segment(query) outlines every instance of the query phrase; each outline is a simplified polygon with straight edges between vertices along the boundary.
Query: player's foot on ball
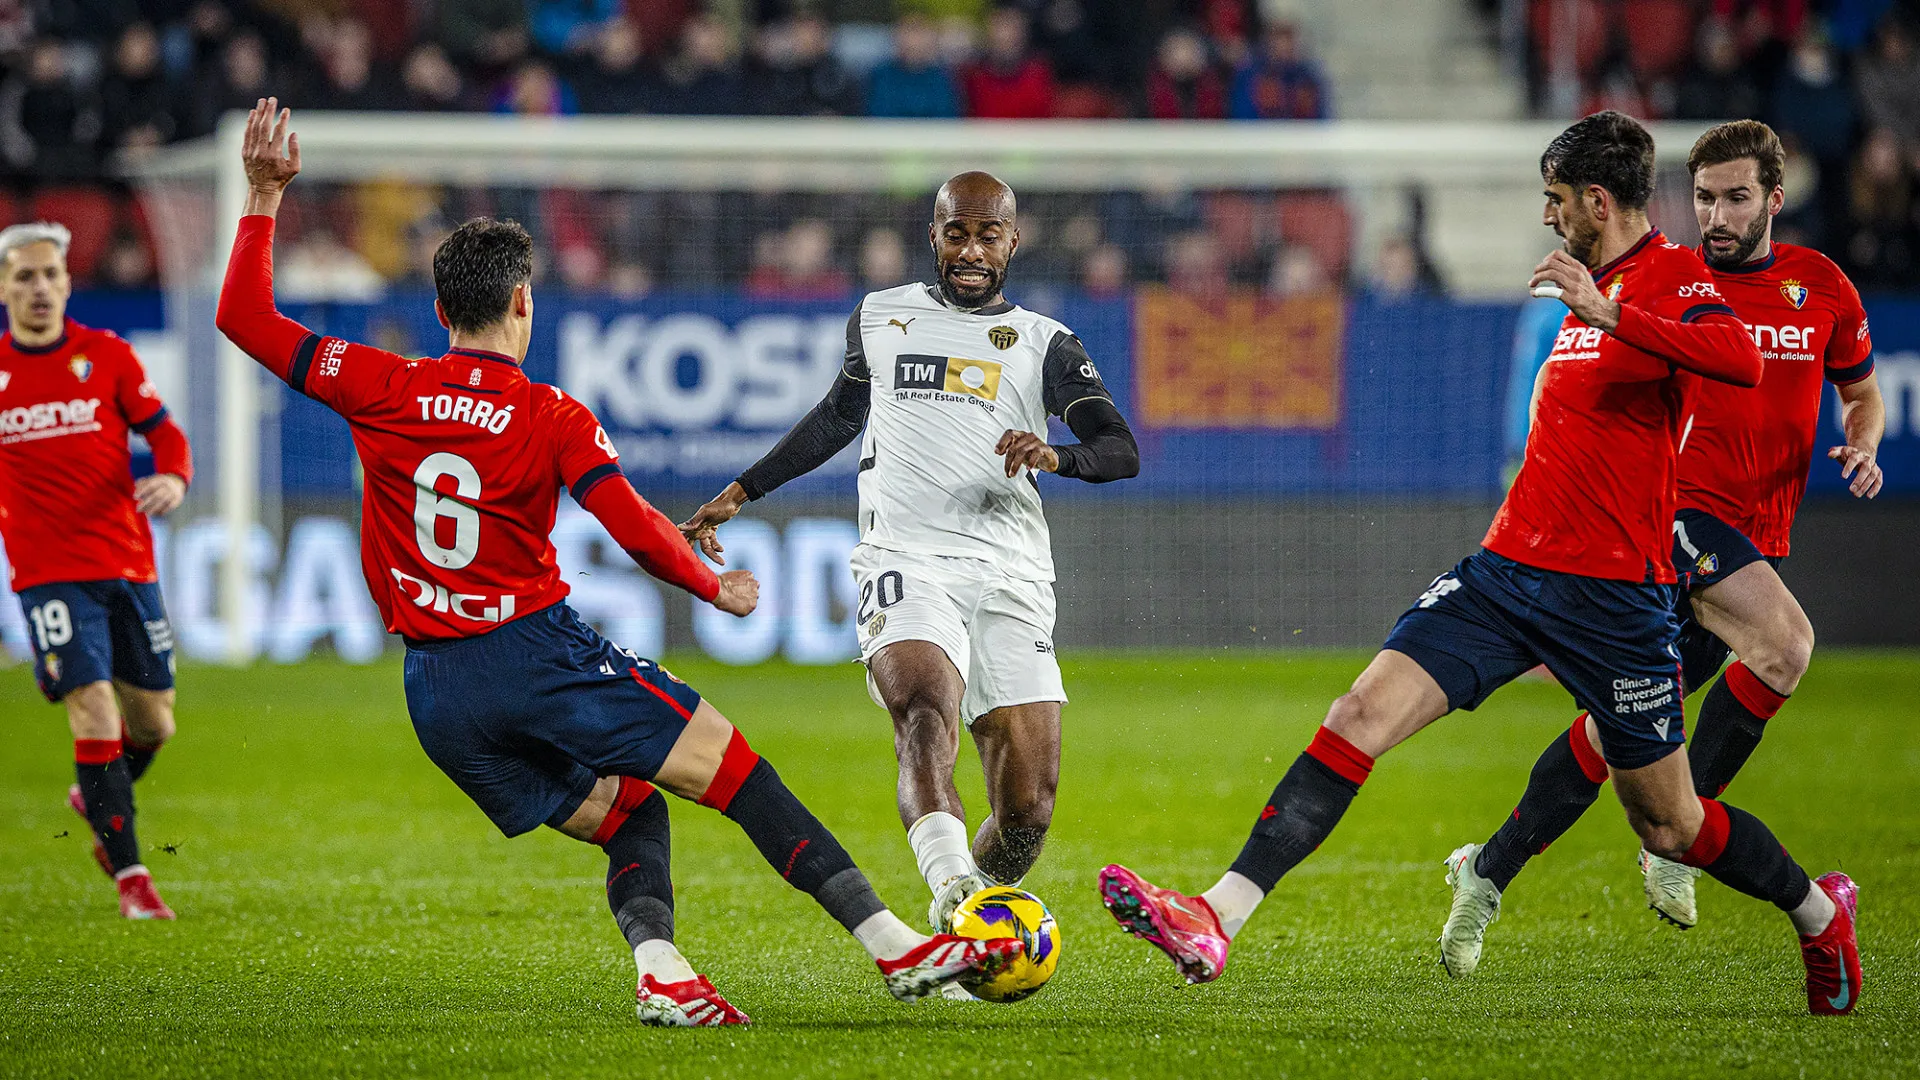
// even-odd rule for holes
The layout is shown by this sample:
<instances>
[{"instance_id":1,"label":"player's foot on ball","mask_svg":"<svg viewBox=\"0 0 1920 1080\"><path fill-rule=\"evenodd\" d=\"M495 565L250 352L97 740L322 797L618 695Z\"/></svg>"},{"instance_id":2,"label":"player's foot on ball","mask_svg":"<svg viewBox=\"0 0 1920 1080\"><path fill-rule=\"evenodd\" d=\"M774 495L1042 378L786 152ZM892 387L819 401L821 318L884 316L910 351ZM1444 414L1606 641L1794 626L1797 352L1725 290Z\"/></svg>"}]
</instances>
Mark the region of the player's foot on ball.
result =
<instances>
[{"instance_id":1,"label":"player's foot on ball","mask_svg":"<svg viewBox=\"0 0 1920 1080\"><path fill-rule=\"evenodd\" d=\"M990 978L1003 970L1020 956L1024 946L1019 940L1010 938L987 939L983 940L939 934L918 945L898 958L875 960L892 995L901 1002L914 1002L941 991L944 986L966 976Z\"/></svg>"},{"instance_id":2,"label":"player's foot on ball","mask_svg":"<svg viewBox=\"0 0 1920 1080\"><path fill-rule=\"evenodd\" d=\"M1100 870L1099 885L1102 902L1125 931L1161 949L1175 964L1189 985L1215 981L1224 970L1230 943L1215 912L1204 898L1193 897L1152 885L1127 868L1114 864Z\"/></svg>"},{"instance_id":3,"label":"player's foot on ball","mask_svg":"<svg viewBox=\"0 0 1920 1080\"><path fill-rule=\"evenodd\" d=\"M945 934L950 932L953 913L963 901L974 894L994 884L978 871L951 878L935 890L930 904L928 918L930 927L935 934Z\"/></svg>"},{"instance_id":4,"label":"player's foot on ball","mask_svg":"<svg viewBox=\"0 0 1920 1080\"><path fill-rule=\"evenodd\" d=\"M1501 892L1493 883L1476 872L1473 865L1483 845L1467 844L1455 850L1446 860L1446 881L1453 891L1451 907L1439 941L1442 964L1453 978L1465 978L1474 972L1480 960L1487 926L1499 916Z\"/></svg>"},{"instance_id":5,"label":"player's foot on ball","mask_svg":"<svg viewBox=\"0 0 1920 1080\"><path fill-rule=\"evenodd\" d=\"M83 821L88 821L89 835L92 841L92 855L104 873L111 877L114 873L110 859L102 843L91 832L91 824L87 817L85 804L79 784L70 785L67 803Z\"/></svg>"},{"instance_id":6,"label":"player's foot on ball","mask_svg":"<svg viewBox=\"0 0 1920 1080\"><path fill-rule=\"evenodd\" d=\"M154 887L151 875L142 869L138 872L117 877L116 884L119 894L121 916L135 920L172 920L176 918L175 913L162 901Z\"/></svg>"},{"instance_id":7,"label":"player's foot on ball","mask_svg":"<svg viewBox=\"0 0 1920 1080\"><path fill-rule=\"evenodd\" d=\"M1695 883L1702 870L1656 856L1642 849L1638 855L1648 907L1662 919L1683 930L1689 929L1696 925L1698 918Z\"/></svg>"},{"instance_id":8,"label":"player's foot on ball","mask_svg":"<svg viewBox=\"0 0 1920 1080\"><path fill-rule=\"evenodd\" d=\"M1845 1015L1853 1011L1862 989L1862 972L1857 947L1857 887L1846 874L1835 872L1821 876L1814 883L1815 887L1823 889L1834 902L1835 913L1829 926L1818 935L1799 937L1805 969L1809 1012L1815 1015Z\"/></svg>"},{"instance_id":9,"label":"player's foot on ball","mask_svg":"<svg viewBox=\"0 0 1920 1080\"><path fill-rule=\"evenodd\" d=\"M689 1027L751 1024L750 1018L723 998L703 974L691 979L667 983L656 981L652 975L642 975L636 991L636 1013L642 1024L659 1027Z\"/></svg>"}]
</instances>

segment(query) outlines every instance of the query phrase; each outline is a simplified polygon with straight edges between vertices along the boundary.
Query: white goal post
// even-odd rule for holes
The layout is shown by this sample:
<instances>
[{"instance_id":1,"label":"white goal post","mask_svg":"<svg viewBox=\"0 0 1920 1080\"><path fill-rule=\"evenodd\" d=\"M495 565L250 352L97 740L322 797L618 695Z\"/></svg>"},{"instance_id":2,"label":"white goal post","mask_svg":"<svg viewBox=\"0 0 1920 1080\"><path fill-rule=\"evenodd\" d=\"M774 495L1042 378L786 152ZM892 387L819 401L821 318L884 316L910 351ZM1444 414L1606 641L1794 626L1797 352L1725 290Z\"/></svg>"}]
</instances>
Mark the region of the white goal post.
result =
<instances>
[{"instance_id":1,"label":"white goal post","mask_svg":"<svg viewBox=\"0 0 1920 1080\"><path fill-rule=\"evenodd\" d=\"M1340 192L1354 221L1355 263L1383 234L1407 227L1404 191L1420 191L1426 245L1458 296L1520 298L1527 271L1552 242L1539 227L1538 155L1562 126L1552 122L1492 123L981 122L609 117L528 118L480 115L295 113L304 158L301 185L391 179L450 186L619 191L712 191L929 194L946 177L972 168L993 171L1020 191L1163 193L1212 189L1328 189ZM196 439L214 445L215 507L195 504L225 521L227 542L218 595L232 663L254 656L246 552L255 523L271 519L277 485L269 456L274 450L262 371L212 331L212 308L245 193L239 158L244 114L230 113L213 137L168 148L131 171L152 209L172 331L183 340L188 371L173 392L193 399L184 413ZM1662 156L1665 199L1675 198L1674 170L1703 126L1659 123L1650 127Z\"/></svg>"}]
</instances>

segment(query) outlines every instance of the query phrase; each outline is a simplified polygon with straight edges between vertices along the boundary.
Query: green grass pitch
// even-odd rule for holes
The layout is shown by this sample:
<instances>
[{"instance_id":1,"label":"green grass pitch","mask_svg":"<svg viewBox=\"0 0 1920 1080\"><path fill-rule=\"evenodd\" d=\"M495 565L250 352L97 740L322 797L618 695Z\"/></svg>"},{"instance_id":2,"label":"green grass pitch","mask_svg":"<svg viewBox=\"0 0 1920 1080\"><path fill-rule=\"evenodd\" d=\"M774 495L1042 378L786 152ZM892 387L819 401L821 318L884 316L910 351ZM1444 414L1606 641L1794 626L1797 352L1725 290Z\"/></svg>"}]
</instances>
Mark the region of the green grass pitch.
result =
<instances>
[{"instance_id":1,"label":"green grass pitch","mask_svg":"<svg viewBox=\"0 0 1920 1080\"><path fill-rule=\"evenodd\" d=\"M1508 812L1539 749L1573 717L1563 691L1536 681L1505 689L1477 713L1452 715L1384 760L1334 837L1281 885L1239 940L1220 983L1184 989L1159 953L1118 933L1097 903L1094 871L1117 858L1168 884L1201 889L1231 860L1264 796L1365 657L1351 654L1110 655L1069 657L1064 779L1051 845L1028 884L1057 912L1065 947L1058 975L1043 993L1021 1004L893 1003L857 946L803 896L782 885L727 820L689 803L672 806L682 949L758 1022L750 1030L655 1032L634 1023L632 963L604 906L600 853L549 831L507 842L422 755L404 715L398 664L182 671L179 735L138 791L147 856L178 923L124 924L62 798L72 770L62 714L38 701L22 668L0 674L0 1075L148 1077L223 1075L734 1077L977 1076L1752 1076L1914 1077L1920 1066L1920 654L1824 652L1729 799L1762 815L1815 873L1839 866L1861 881L1865 996L1852 1019L1805 1016L1798 951L1780 913L1703 880L1701 927L1683 934L1658 923L1642 904L1631 835L1611 794L1512 888L1477 976L1453 984L1437 964L1434 941L1449 901L1440 861L1457 843L1483 839ZM742 727L849 848L896 910L917 923L926 903L895 815L890 738L854 667L732 670L690 660L675 666ZM963 751L961 787L977 817L982 801L976 763Z\"/></svg>"}]
</instances>

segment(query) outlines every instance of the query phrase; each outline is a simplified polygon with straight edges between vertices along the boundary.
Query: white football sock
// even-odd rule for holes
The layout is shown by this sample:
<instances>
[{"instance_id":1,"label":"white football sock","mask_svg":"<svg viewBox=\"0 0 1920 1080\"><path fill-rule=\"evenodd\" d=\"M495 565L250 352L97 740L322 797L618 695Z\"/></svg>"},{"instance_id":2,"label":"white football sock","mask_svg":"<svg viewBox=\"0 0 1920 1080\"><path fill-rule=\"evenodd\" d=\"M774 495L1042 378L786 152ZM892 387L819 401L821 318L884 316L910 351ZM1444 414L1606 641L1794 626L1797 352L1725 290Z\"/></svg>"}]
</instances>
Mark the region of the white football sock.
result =
<instances>
[{"instance_id":1,"label":"white football sock","mask_svg":"<svg viewBox=\"0 0 1920 1080\"><path fill-rule=\"evenodd\" d=\"M971 854L965 822L952 815L937 811L923 816L908 829L908 838L924 881L935 891L952 879L977 871Z\"/></svg>"},{"instance_id":2,"label":"white football sock","mask_svg":"<svg viewBox=\"0 0 1920 1080\"><path fill-rule=\"evenodd\" d=\"M633 950L639 976L651 975L658 983L669 983L682 982L695 978L696 974L689 963L671 942L663 939L652 939L642 943Z\"/></svg>"},{"instance_id":3,"label":"white football sock","mask_svg":"<svg viewBox=\"0 0 1920 1080\"><path fill-rule=\"evenodd\" d=\"M890 911L884 909L864 920L851 932L874 959L895 959L930 939L915 931Z\"/></svg>"},{"instance_id":4,"label":"white football sock","mask_svg":"<svg viewBox=\"0 0 1920 1080\"><path fill-rule=\"evenodd\" d=\"M1223 931L1229 939L1235 936L1264 899L1266 894L1253 881L1236 872L1228 871L1216 885L1202 894L1201 898L1207 901L1219 918Z\"/></svg>"},{"instance_id":5,"label":"white football sock","mask_svg":"<svg viewBox=\"0 0 1920 1080\"><path fill-rule=\"evenodd\" d=\"M1788 913L1798 933L1808 937L1817 936L1828 928L1836 913L1836 906L1827 892L1816 883L1810 882L1809 893L1799 906Z\"/></svg>"}]
</instances>

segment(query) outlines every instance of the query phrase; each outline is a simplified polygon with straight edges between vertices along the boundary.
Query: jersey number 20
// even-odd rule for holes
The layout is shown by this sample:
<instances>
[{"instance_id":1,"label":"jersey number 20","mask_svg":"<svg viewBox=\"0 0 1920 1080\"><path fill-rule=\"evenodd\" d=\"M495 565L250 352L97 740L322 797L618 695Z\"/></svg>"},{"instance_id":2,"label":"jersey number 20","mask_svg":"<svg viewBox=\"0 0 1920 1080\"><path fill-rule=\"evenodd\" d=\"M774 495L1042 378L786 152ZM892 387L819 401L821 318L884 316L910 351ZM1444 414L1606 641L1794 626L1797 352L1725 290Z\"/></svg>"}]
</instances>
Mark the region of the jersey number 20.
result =
<instances>
[{"instance_id":1,"label":"jersey number 20","mask_svg":"<svg viewBox=\"0 0 1920 1080\"><path fill-rule=\"evenodd\" d=\"M414 518L418 548L429 562L446 569L459 570L471 564L476 557L480 530L479 512L467 502L476 501L481 495L481 483L476 469L467 459L451 453L437 452L423 459L413 475L417 493ZM454 521L454 534L452 547L442 547L436 540L436 523L443 517ZM435 492L435 485L442 477L452 477L456 483L452 497Z\"/></svg>"}]
</instances>

